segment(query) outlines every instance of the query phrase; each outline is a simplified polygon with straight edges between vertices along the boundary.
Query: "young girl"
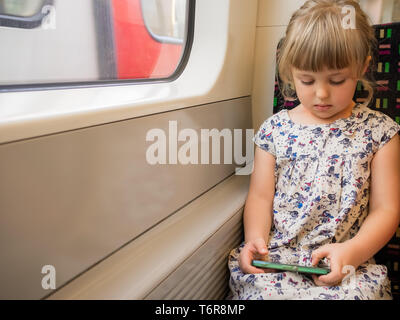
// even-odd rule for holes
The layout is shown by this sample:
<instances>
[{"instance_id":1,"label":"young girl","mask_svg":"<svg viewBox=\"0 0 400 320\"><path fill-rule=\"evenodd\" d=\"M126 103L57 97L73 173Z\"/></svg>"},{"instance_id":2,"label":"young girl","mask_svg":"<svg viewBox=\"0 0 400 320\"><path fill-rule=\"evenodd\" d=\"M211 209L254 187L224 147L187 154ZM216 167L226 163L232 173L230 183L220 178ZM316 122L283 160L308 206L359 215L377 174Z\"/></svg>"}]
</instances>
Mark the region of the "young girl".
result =
<instances>
[{"instance_id":1,"label":"young girl","mask_svg":"<svg viewBox=\"0 0 400 320\"><path fill-rule=\"evenodd\" d=\"M385 266L375 264L373 257L390 239L398 226L400 218L400 158L399 125L386 115L368 108L374 90L364 77L372 55L375 36L367 17L355 0L308 0L291 18L278 58L278 70L284 85L283 94L296 93L301 104L292 110L282 110L266 120L254 138L257 145L249 191L244 211L245 242L229 255L231 299L391 299L390 284ZM254 258L287 264L330 267L331 272L323 277L290 272L280 272L252 267L251 262ZM344 28L342 9L345 5L355 8L356 28ZM370 92L365 104L356 104L352 100L358 80ZM356 272L347 280L346 273L352 266Z\"/></svg>"}]
</instances>

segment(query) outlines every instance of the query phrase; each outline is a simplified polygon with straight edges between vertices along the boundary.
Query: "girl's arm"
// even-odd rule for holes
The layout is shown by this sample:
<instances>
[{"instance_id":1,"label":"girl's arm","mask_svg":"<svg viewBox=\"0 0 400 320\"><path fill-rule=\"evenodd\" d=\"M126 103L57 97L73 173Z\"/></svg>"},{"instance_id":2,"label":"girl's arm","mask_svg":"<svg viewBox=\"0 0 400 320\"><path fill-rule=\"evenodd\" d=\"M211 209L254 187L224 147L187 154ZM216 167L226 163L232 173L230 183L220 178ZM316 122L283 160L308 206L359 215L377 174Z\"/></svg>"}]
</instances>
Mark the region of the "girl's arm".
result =
<instances>
[{"instance_id":1,"label":"girl's arm","mask_svg":"<svg viewBox=\"0 0 400 320\"><path fill-rule=\"evenodd\" d=\"M248 273L256 273L265 271L251 266L251 260L267 254L267 246L269 234L272 222L273 204L275 189L275 159L272 154L257 147L256 147L253 172L251 176L249 190L244 210L244 228L246 245L242 250L239 263L243 272Z\"/></svg>"},{"instance_id":2,"label":"girl's arm","mask_svg":"<svg viewBox=\"0 0 400 320\"><path fill-rule=\"evenodd\" d=\"M318 277L313 276L314 280L317 285L333 285L338 283L346 276L342 272L344 266L351 265L355 268L365 262L376 254L391 238L395 232L400 222L400 140L397 133L386 145L376 152L371 164L371 177L369 207L369 213L355 237L343 243L338 243L328 244L318 249L313 252L313 264L316 265L321 258L326 257L330 259L332 272L327 275Z\"/></svg>"},{"instance_id":3,"label":"girl's arm","mask_svg":"<svg viewBox=\"0 0 400 320\"><path fill-rule=\"evenodd\" d=\"M366 261L378 252L392 237L399 225L400 219L400 140L397 133L386 145L376 152L371 164L371 178L369 208L369 213L356 236L352 239L348 241L351 245L357 254L358 259L357 264L361 264Z\"/></svg>"}]
</instances>

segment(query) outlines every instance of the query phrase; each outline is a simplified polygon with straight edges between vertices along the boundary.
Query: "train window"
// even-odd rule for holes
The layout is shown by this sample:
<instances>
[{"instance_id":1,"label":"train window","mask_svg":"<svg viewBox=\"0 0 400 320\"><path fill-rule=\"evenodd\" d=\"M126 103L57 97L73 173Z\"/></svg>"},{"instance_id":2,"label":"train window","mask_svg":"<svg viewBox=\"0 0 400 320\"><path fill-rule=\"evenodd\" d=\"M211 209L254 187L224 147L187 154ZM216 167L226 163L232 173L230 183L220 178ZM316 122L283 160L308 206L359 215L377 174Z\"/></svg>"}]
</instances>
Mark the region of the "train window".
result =
<instances>
[{"instance_id":1,"label":"train window","mask_svg":"<svg viewBox=\"0 0 400 320\"><path fill-rule=\"evenodd\" d=\"M3 0L0 4L0 14L11 15L15 16L24 17L32 16L38 13L42 8L45 1L43 0Z\"/></svg>"},{"instance_id":2,"label":"train window","mask_svg":"<svg viewBox=\"0 0 400 320\"><path fill-rule=\"evenodd\" d=\"M363 9L370 17L373 24L382 24L387 23L400 22L400 0L360 0L360 4Z\"/></svg>"},{"instance_id":3,"label":"train window","mask_svg":"<svg viewBox=\"0 0 400 320\"><path fill-rule=\"evenodd\" d=\"M162 42L179 43L183 43L184 33L184 26L185 22L184 20L186 8L186 1L184 0L171 1L159 0L141 0L143 15L146 26L153 37L158 39ZM157 7L157 11L153 9Z\"/></svg>"},{"instance_id":4,"label":"train window","mask_svg":"<svg viewBox=\"0 0 400 320\"><path fill-rule=\"evenodd\" d=\"M53 0L2 0L0 3L0 26L4 27L25 28L29 29L31 28L35 28L42 24L44 19L49 13L48 7L53 4Z\"/></svg>"},{"instance_id":5,"label":"train window","mask_svg":"<svg viewBox=\"0 0 400 320\"><path fill-rule=\"evenodd\" d=\"M193 12L194 0L20 0L1 0L0 5L0 39L2 46L0 53L0 91L19 89L112 84L164 79L169 80L175 78L181 70L191 42L189 30L193 28ZM41 19L29 27L15 21L28 20L40 14ZM43 9L50 7L52 15L49 28L49 12Z\"/></svg>"}]
</instances>

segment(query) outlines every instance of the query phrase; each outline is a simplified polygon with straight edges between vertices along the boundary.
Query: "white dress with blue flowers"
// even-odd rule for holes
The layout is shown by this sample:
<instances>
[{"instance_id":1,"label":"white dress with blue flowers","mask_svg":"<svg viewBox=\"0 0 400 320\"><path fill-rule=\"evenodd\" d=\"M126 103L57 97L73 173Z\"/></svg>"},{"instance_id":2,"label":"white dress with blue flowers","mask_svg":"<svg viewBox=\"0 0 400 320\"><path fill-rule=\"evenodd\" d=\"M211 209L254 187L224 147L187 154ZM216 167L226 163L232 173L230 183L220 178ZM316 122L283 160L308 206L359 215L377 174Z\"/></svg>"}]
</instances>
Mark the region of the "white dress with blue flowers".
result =
<instances>
[{"instance_id":1,"label":"white dress with blue flowers","mask_svg":"<svg viewBox=\"0 0 400 320\"><path fill-rule=\"evenodd\" d=\"M339 119L329 124L304 125L295 123L290 119L287 110L283 110L268 118L261 126L254 138L255 144L264 150L273 154L276 160L275 171L275 194L273 206L273 225L270 233L268 247L270 261L311 266L311 252L325 244L345 241L355 236L368 213L370 174L371 161L375 153L383 146L400 130L400 126L388 116L358 103L349 118ZM231 299L391 299L390 283L385 266L375 264L373 259L361 265L356 271L355 277L338 286L324 287L316 286L310 276L291 272L252 274L244 274L239 268L238 257L244 243L230 253L229 259Z\"/></svg>"}]
</instances>

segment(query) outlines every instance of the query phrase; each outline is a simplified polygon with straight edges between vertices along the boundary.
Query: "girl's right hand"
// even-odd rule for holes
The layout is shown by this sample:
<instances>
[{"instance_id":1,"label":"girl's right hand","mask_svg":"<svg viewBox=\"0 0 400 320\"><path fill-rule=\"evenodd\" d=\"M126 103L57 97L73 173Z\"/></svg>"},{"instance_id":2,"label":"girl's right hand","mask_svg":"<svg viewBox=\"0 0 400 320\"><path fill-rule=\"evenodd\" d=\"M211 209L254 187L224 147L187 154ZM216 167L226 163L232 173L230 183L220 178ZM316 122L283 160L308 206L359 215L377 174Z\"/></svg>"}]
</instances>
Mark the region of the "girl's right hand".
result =
<instances>
[{"instance_id":1,"label":"girl's right hand","mask_svg":"<svg viewBox=\"0 0 400 320\"><path fill-rule=\"evenodd\" d=\"M248 241L242 249L239 256L239 265L243 273L263 273L276 272L271 269L258 268L251 265L252 260L264 260L265 256L269 253L265 243L265 240L261 238L256 238L258 239Z\"/></svg>"}]
</instances>

